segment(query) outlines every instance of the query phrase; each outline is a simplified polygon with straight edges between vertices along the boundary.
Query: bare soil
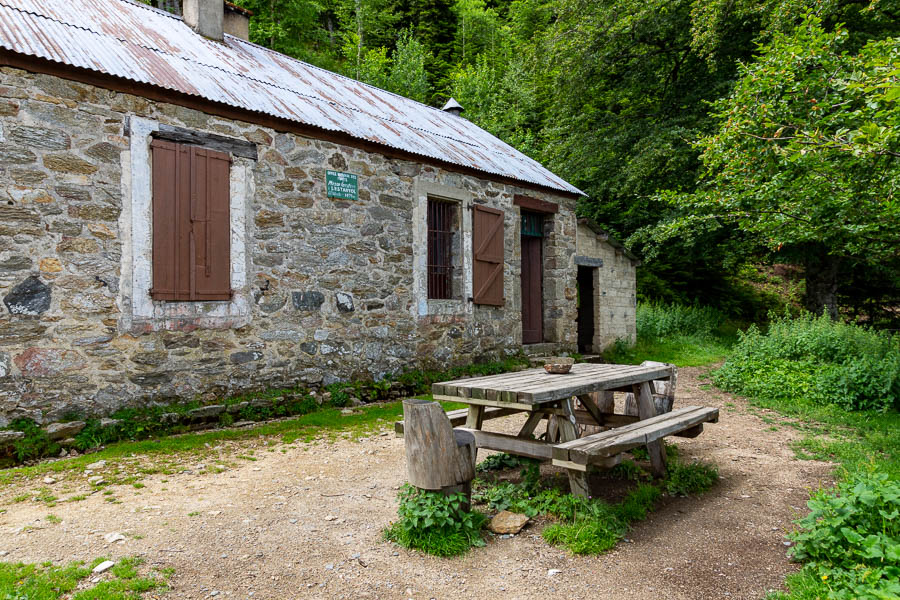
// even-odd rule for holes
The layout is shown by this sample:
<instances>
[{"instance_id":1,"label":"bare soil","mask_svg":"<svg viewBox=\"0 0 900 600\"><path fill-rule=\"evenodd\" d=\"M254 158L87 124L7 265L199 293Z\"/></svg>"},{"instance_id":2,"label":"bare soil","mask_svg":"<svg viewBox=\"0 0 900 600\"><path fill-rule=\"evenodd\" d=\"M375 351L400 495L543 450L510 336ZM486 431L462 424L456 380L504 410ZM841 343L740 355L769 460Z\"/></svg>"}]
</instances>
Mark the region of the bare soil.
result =
<instances>
[{"instance_id":1,"label":"bare soil","mask_svg":"<svg viewBox=\"0 0 900 600\"><path fill-rule=\"evenodd\" d=\"M405 478L403 441L387 431L357 439L284 444L263 439L226 444L210 449L203 466L183 463L178 473L149 475L140 481L145 487L111 485L112 495L93 490L86 479L114 466L91 473L68 472L53 484L43 484L43 476L0 489L0 550L7 553L1 560L27 562L89 560L99 557L142 556L149 566L175 569L166 598L497 598L572 598L757 599L782 585L784 575L796 568L787 558L784 535L804 509L810 490L831 481L831 464L796 459L788 444L801 436L794 428L767 423L778 416L750 410L743 400L705 387L699 377L706 369L681 368L677 406L695 404L720 407L721 419L693 441L674 438L684 458L700 458L718 466L722 481L700 498L667 498L647 520L636 525L619 547L602 556L580 557L546 544L539 534L546 521L534 523L513 538L490 537L487 545L457 559L439 559L400 548L382 540L381 530L396 516L396 491ZM62 499L83 494L88 498L51 506L31 500L14 501L18 495L45 486ZM520 424L521 416L491 422L488 427L511 428ZM218 457L233 465L218 474L205 468ZM104 534L122 533L126 540L108 544ZM239 459L253 450L256 460Z\"/></svg>"}]
</instances>

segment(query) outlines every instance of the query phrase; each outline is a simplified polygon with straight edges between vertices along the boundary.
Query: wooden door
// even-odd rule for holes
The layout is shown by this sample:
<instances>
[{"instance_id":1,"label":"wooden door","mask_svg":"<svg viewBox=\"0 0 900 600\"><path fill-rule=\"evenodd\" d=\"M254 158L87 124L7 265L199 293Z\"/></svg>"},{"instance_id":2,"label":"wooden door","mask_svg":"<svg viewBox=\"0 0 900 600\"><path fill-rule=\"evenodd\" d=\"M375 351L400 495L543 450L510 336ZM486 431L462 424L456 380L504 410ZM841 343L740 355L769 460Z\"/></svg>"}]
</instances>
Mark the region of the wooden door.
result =
<instances>
[{"instance_id":1,"label":"wooden door","mask_svg":"<svg viewBox=\"0 0 900 600\"><path fill-rule=\"evenodd\" d=\"M579 353L589 353L593 351L593 339L595 334L594 311L595 296L594 285L594 268L579 266L577 270L578 296L578 308L577 321L578 343Z\"/></svg>"},{"instance_id":2,"label":"wooden door","mask_svg":"<svg viewBox=\"0 0 900 600\"><path fill-rule=\"evenodd\" d=\"M523 345L543 342L542 319L542 238L523 235L521 239L522 245L521 257L522 261L521 276L522 298L522 325Z\"/></svg>"}]
</instances>

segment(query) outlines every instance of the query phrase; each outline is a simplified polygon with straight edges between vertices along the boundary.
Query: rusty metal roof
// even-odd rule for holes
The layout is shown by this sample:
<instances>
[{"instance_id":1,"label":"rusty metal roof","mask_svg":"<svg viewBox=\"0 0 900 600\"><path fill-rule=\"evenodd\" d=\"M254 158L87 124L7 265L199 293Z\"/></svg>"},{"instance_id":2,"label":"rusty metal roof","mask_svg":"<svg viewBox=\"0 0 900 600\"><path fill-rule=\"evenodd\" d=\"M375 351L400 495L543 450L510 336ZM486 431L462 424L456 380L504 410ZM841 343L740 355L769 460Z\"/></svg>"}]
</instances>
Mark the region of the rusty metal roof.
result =
<instances>
[{"instance_id":1,"label":"rusty metal roof","mask_svg":"<svg viewBox=\"0 0 900 600\"><path fill-rule=\"evenodd\" d=\"M415 154L549 188L577 194L583 193L528 157L467 120L414 101L291 58L227 34L223 42L215 42L198 35L178 17L129 0L0 0L0 48L198 97L242 109L298 122Z\"/></svg>"}]
</instances>

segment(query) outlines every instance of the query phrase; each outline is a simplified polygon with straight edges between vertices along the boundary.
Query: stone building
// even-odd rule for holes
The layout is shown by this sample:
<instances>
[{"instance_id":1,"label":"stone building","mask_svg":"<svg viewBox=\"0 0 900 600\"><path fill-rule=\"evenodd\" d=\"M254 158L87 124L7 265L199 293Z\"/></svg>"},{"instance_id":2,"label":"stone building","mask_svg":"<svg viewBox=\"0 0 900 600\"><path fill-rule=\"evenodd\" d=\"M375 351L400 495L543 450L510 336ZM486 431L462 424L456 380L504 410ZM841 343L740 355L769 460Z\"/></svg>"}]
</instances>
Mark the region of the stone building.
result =
<instances>
[{"instance_id":1,"label":"stone building","mask_svg":"<svg viewBox=\"0 0 900 600\"><path fill-rule=\"evenodd\" d=\"M586 350L600 349L614 336L633 337L633 262L576 222L575 205L582 192L460 116L457 109L437 110L294 60L246 41L246 13L219 0L183 0L184 19L129 0L21 0L0 6L0 350L0 426L19 416L46 423L72 414L105 414L121 406L291 385L321 386L342 379L375 377L415 366L442 366L517 352L574 352L578 346L578 266L590 271L594 331Z\"/></svg>"}]
</instances>

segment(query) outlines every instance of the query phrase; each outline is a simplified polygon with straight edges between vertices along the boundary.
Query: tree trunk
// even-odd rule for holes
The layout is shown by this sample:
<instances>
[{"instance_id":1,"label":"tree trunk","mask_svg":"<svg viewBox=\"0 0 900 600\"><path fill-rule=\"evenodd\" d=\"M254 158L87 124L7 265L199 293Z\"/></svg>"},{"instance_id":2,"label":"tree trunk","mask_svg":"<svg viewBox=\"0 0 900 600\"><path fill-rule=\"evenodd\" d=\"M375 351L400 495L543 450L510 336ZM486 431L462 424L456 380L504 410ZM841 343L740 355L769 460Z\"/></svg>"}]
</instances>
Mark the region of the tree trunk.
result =
<instances>
[{"instance_id":1,"label":"tree trunk","mask_svg":"<svg viewBox=\"0 0 900 600\"><path fill-rule=\"evenodd\" d=\"M838 319L837 291L838 287L838 275L840 264L840 258L829 253L825 246L819 246L807 255L804 264L806 285L805 308L816 315L826 314L833 319Z\"/></svg>"}]
</instances>

